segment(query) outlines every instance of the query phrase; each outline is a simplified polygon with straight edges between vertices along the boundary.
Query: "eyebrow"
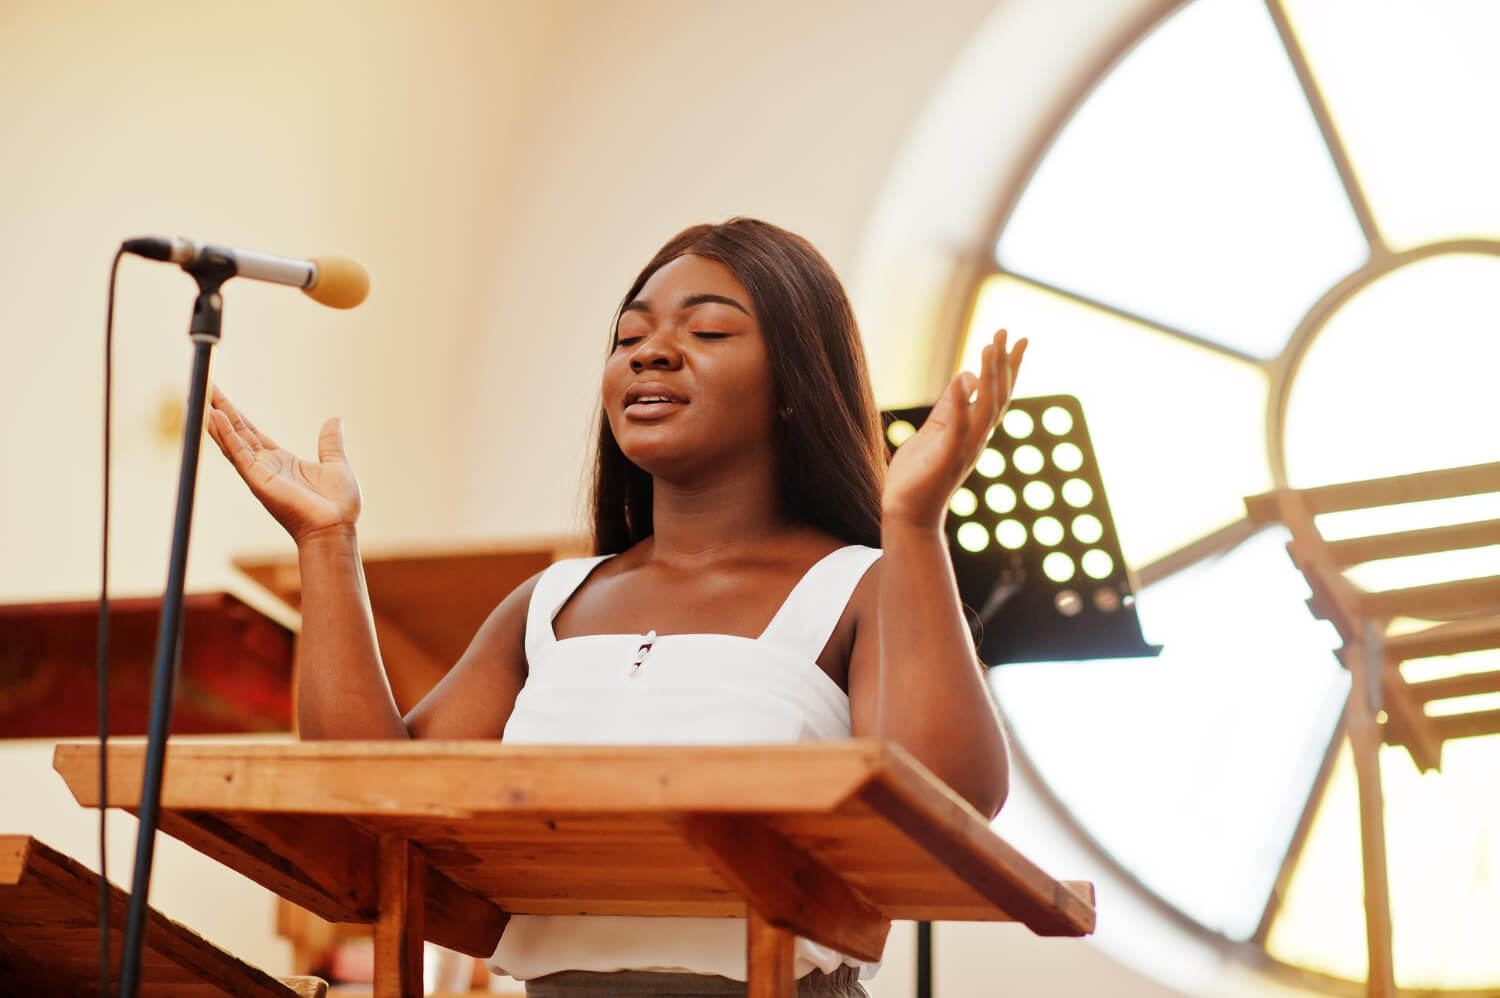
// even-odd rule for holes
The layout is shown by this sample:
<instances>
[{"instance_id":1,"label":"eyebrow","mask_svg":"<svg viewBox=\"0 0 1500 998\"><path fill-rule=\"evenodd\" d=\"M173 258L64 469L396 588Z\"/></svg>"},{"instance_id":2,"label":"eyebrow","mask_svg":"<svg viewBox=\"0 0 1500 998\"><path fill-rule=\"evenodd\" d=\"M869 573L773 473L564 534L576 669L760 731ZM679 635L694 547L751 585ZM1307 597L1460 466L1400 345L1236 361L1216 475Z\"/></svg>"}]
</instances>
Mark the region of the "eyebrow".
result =
<instances>
[{"instance_id":1,"label":"eyebrow","mask_svg":"<svg viewBox=\"0 0 1500 998\"><path fill-rule=\"evenodd\" d=\"M749 316L749 311L744 306L734 299L720 295L708 293L701 293L685 296L679 304L679 310L686 310L702 304L716 303L730 306ZM625 305L621 312L642 312L649 313L653 311L649 302L645 299L638 298Z\"/></svg>"}]
</instances>

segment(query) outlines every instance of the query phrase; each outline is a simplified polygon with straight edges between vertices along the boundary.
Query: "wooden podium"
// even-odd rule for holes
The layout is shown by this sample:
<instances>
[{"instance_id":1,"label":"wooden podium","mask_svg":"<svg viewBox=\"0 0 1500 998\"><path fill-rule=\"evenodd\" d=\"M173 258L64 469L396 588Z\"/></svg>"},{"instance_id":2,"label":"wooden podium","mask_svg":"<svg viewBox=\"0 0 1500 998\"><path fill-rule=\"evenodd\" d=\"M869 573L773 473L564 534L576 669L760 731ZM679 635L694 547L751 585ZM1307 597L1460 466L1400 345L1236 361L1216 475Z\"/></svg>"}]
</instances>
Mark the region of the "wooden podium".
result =
<instances>
[{"instance_id":1,"label":"wooden podium","mask_svg":"<svg viewBox=\"0 0 1500 998\"><path fill-rule=\"evenodd\" d=\"M1095 921L1092 884L1054 880L997 836L979 814L897 746L869 739L762 746L509 746L494 742L315 742L169 745L162 796L161 829L330 921L374 923L376 944L375 998L421 995L423 939L478 957L489 957L511 913L746 917L748 937L748 996L786 998L795 994L791 957L797 933L862 959L879 959L892 919L1020 921L1040 935L1088 935ZM64 744L57 748L54 765L82 805L98 803L96 744ZM110 745L110 801L138 801L146 752L142 744Z\"/></svg>"}]
</instances>

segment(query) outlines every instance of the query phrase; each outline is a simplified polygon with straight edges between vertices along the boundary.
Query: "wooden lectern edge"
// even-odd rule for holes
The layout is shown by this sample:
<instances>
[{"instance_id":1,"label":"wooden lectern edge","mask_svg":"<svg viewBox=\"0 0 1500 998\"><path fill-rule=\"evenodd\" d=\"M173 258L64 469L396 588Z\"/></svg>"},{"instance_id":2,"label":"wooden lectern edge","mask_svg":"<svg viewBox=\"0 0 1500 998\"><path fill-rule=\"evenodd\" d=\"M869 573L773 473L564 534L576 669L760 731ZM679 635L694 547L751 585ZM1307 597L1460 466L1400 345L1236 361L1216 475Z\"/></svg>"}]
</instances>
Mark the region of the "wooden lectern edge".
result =
<instances>
[{"instance_id":1,"label":"wooden lectern edge","mask_svg":"<svg viewBox=\"0 0 1500 998\"><path fill-rule=\"evenodd\" d=\"M202 980L210 981L247 998L293 998L297 991L214 944L192 930L148 906L146 942L152 952ZM98 874L77 861L29 835L0 835L0 886L19 887L25 880L44 885L49 895L78 915L95 916L99 899ZM107 892L116 932L124 927L129 894L111 882ZM65 942L55 926L22 922L16 939L24 945L28 927L43 930L50 944L59 945ZM84 930L84 951L91 956L97 952L97 933ZM0 911L0 929L7 927L5 913ZM0 980L0 991L4 985L18 982Z\"/></svg>"},{"instance_id":2,"label":"wooden lectern edge","mask_svg":"<svg viewBox=\"0 0 1500 998\"><path fill-rule=\"evenodd\" d=\"M1092 883L1070 882L1088 887L1085 892L1055 879L994 832L989 823L977 810L896 743L872 742L878 753L879 772L887 778L883 784L874 772L856 793L863 803L884 815L943 865L955 870L979 893L1040 935L1081 936L1091 934L1097 925ZM1011 872L1021 885L1019 889L994 877L992 871L962 859L968 848L979 848Z\"/></svg>"},{"instance_id":3,"label":"wooden lectern edge","mask_svg":"<svg viewBox=\"0 0 1500 998\"><path fill-rule=\"evenodd\" d=\"M260 802L236 796L235 811L253 811L419 816L463 821L483 814L638 812L641 808L710 811L774 810L786 813L826 813L852 798L871 767L877 766L883 746L871 739L849 739L815 744L836 746L851 771L848 786L829 788L825 796L760 798L764 803L729 798L715 808L676 808L662 798L623 798L612 804L599 802L575 803L565 794L548 796L554 787L545 783L502 800L487 798L458 802L429 800L392 809L377 801L366 812L350 810L349 802L319 794L297 799L283 791ZM420 740L259 742L247 741L193 742L187 749L198 763L221 759L231 767L239 762L243 750L250 746L265 759L280 757L289 765L303 765L326 759L387 757L411 764L428 758L450 762L467 756L481 765L495 760L497 750L513 760L570 767L629 763L632 756L652 757L668 747L688 762L697 753L723 766L724 756L748 748L742 745L574 745L560 746L502 745L496 740ZM97 740L60 742L54 749L53 765L81 806L97 806ZM128 799L138 796L146 749L142 742L111 742L111 799ZM235 794L233 768L194 789L201 793ZM794 757L807 751L814 743L759 744L753 748ZM196 794L193 808L211 810L215 807ZM170 785L164 789L163 807L173 807ZM467 786L483 795L480 780ZM174 752L169 746L166 763L169 771ZM658 784L652 784L649 793L658 794Z\"/></svg>"}]
</instances>

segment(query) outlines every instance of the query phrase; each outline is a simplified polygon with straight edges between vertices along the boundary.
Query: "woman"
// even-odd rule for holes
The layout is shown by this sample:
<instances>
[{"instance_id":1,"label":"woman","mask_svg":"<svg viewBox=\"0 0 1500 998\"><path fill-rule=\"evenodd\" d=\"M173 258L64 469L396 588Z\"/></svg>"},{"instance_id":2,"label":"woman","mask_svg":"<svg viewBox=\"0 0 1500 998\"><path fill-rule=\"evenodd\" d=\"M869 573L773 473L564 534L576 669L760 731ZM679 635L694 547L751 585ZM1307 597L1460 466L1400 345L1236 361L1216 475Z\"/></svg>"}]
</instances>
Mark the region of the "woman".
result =
<instances>
[{"instance_id":1,"label":"woman","mask_svg":"<svg viewBox=\"0 0 1500 998\"><path fill-rule=\"evenodd\" d=\"M393 702L379 656L356 543L360 490L344 454L341 422L330 419L320 432L317 462L300 460L268 439L215 390L208 430L249 486L298 544L303 606L298 724L303 738L502 738L514 742L763 742L874 734L880 727L987 817L997 813L1007 789L1006 747L961 610L942 529L948 499L972 466L1005 409L1026 343L1008 353L1003 329L983 351L980 374L961 373L950 382L922 428L886 463L853 310L833 270L807 241L763 221L736 219L687 229L666 244L635 279L618 312L606 366L594 492L596 558L559 561L502 600L449 674L403 719ZM738 920L516 917L505 932L491 965L525 980L532 996L743 994L744 930ZM799 939L795 967L802 995L862 995L857 960Z\"/></svg>"}]
</instances>

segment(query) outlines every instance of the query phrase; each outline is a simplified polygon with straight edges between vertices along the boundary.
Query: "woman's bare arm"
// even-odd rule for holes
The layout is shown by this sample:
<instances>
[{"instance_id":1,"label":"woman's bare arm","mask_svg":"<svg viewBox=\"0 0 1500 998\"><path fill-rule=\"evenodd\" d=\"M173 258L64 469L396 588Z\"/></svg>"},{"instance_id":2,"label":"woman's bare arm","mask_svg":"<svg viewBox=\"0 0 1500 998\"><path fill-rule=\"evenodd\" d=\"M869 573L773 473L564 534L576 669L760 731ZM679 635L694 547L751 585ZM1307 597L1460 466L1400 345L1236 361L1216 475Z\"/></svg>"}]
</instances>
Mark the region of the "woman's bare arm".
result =
<instances>
[{"instance_id":1,"label":"woman's bare arm","mask_svg":"<svg viewBox=\"0 0 1500 998\"><path fill-rule=\"evenodd\" d=\"M206 429L251 490L296 542L301 576L303 625L299 648L298 713L300 736L306 739L395 739L413 737L500 737L525 675L524 636L526 609L535 580L522 585L496 608L456 666L405 720L399 714L381 660L354 527L362 505L359 487L345 452L341 420L327 420L319 435L316 461L301 459L262 432L215 386Z\"/></svg>"},{"instance_id":2,"label":"woman's bare arm","mask_svg":"<svg viewBox=\"0 0 1500 998\"><path fill-rule=\"evenodd\" d=\"M882 697L885 705L884 737L902 746L986 817L994 817L1007 797L1009 768L1007 743L963 617L946 544L941 536L887 529L882 534L883 555L866 576L855 593L856 629L849 670L852 731L857 738L878 735ZM882 657L885 689L881 689Z\"/></svg>"}]
</instances>

